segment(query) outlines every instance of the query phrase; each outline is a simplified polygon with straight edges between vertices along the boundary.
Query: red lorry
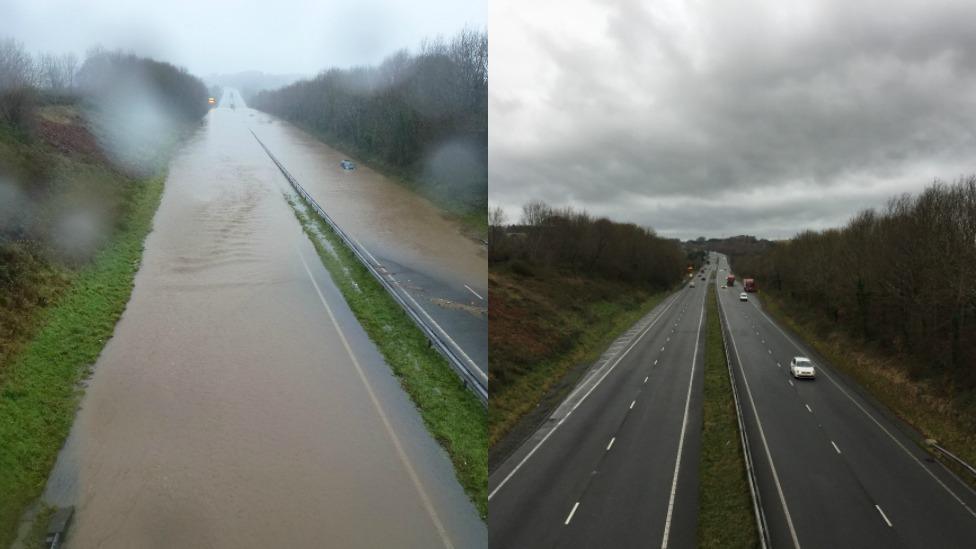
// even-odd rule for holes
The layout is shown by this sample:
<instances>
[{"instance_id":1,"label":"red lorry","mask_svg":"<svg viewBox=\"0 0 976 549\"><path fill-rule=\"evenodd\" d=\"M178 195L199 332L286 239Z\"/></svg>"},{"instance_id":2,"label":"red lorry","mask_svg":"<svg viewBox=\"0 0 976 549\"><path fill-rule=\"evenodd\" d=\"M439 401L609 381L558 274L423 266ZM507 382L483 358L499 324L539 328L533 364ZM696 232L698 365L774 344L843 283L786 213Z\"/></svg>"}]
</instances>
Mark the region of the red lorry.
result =
<instances>
[{"instance_id":1,"label":"red lorry","mask_svg":"<svg viewBox=\"0 0 976 549\"><path fill-rule=\"evenodd\" d=\"M755 283L754 279L750 278L743 279L744 292L755 292L756 290Z\"/></svg>"},{"instance_id":2,"label":"red lorry","mask_svg":"<svg viewBox=\"0 0 976 549\"><path fill-rule=\"evenodd\" d=\"M731 287L734 286L735 281L735 277L732 273L727 276L727 286Z\"/></svg>"}]
</instances>

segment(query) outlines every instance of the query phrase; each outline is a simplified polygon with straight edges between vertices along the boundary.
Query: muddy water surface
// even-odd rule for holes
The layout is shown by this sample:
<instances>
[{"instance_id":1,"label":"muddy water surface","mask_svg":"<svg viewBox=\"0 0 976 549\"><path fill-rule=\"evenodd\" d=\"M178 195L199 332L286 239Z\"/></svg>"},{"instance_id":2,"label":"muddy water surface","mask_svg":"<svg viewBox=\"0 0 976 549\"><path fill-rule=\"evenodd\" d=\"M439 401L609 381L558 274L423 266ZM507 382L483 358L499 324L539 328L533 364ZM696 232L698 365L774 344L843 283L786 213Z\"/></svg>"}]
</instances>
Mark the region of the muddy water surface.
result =
<instances>
[{"instance_id":1,"label":"muddy water surface","mask_svg":"<svg viewBox=\"0 0 976 549\"><path fill-rule=\"evenodd\" d=\"M226 99L172 164L163 199L128 308L101 356L66 446L51 477L45 497L50 503L77 507L68 547L486 547L486 529L457 483L448 458L426 432L418 415L337 293L283 199L280 176L248 131L252 118L247 110L227 108ZM334 312L338 330L323 306L313 280Z\"/></svg>"},{"instance_id":2,"label":"muddy water surface","mask_svg":"<svg viewBox=\"0 0 976 549\"><path fill-rule=\"evenodd\" d=\"M487 334L487 251L482 244L463 235L459 224L416 193L360 163L355 170L346 171L339 166L345 155L298 128L262 112L246 109L251 128L325 210L387 268L483 371L487 372L488 353Z\"/></svg>"}]
</instances>

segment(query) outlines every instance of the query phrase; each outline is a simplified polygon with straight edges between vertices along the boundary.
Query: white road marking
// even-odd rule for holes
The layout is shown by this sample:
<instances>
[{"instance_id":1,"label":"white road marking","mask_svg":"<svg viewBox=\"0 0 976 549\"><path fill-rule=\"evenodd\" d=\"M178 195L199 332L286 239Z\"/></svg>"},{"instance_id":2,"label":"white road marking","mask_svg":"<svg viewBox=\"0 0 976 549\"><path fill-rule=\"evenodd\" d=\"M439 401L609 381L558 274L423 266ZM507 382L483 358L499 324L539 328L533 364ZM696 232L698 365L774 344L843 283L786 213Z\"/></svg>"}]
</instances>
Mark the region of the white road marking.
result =
<instances>
[{"instance_id":1,"label":"white road marking","mask_svg":"<svg viewBox=\"0 0 976 549\"><path fill-rule=\"evenodd\" d=\"M876 509L877 509L888 526L888 527L892 527L892 523L891 522L880 507L879 505L875 505Z\"/></svg>"},{"instance_id":2,"label":"white road marking","mask_svg":"<svg viewBox=\"0 0 976 549\"><path fill-rule=\"evenodd\" d=\"M631 404L630 403L629 409L633 409L635 407L636 401L635 399Z\"/></svg>"},{"instance_id":3,"label":"white road marking","mask_svg":"<svg viewBox=\"0 0 976 549\"><path fill-rule=\"evenodd\" d=\"M466 284L464 284L464 287L474 295L480 300L484 301L484 298L476 292L469 286Z\"/></svg>"},{"instance_id":4,"label":"white road marking","mask_svg":"<svg viewBox=\"0 0 976 549\"><path fill-rule=\"evenodd\" d=\"M781 367L781 363L777 362L777 366L780 367Z\"/></svg>"},{"instance_id":5,"label":"white road marking","mask_svg":"<svg viewBox=\"0 0 976 549\"><path fill-rule=\"evenodd\" d=\"M794 386L794 383L792 379L790 379L788 380L790 385L793 386Z\"/></svg>"},{"instance_id":6,"label":"white road marking","mask_svg":"<svg viewBox=\"0 0 976 549\"><path fill-rule=\"evenodd\" d=\"M658 363L658 359L655 359L654 361L654 365L657 365Z\"/></svg>"},{"instance_id":7,"label":"white road marking","mask_svg":"<svg viewBox=\"0 0 976 549\"><path fill-rule=\"evenodd\" d=\"M665 347L662 346L661 350L659 351L663 352Z\"/></svg>"},{"instance_id":8,"label":"white road marking","mask_svg":"<svg viewBox=\"0 0 976 549\"><path fill-rule=\"evenodd\" d=\"M812 409L811 408L808 404L805 404L805 406L808 411L808 412L812 413Z\"/></svg>"},{"instance_id":9,"label":"white road marking","mask_svg":"<svg viewBox=\"0 0 976 549\"><path fill-rule=\"evenodd\" d=\"M669 342L670 341L670 337L667 337L666 340L666 342Z\"/></svg>"},{"instance_id":10,"label":"white road marking","mask_svg":"<svg viewBox=\"0 0 976 549\"><path fill-rule=\"evenodd\" d=\"M675 500L684 440L687 428L689 411L696 363L699 344L705 309L705 302L703 299L699 323L695 349L693 356L692 366L689 381L681 433L679 439L672 484L665 524L661 549L667 548L668 544L670 527L671 525Z\"/></svg>"},{"instance_id":11,"label":"white road marking","mask_svg":"<svg viewBox=\"0 0 976 549\"><path fill-rule=\"evenodd\" d=\"M400 460L412 481L428 514L432 521L445 547L449 549L453 549L453 545L450 540L445 529L438 516L435 509L422 484L389 420L387 415L364 373L349 343L330 306L314 278L308 265L297 245L296 250L301 260L307 274L337 333L361 380L394 446Z\"/></svg>"},{"instance_id":12,"label":"white road marking","mask_svg":"<svg viewBox=\"0 0 976 549\"><path fill-rule=\"evenodd\" d=\"M606 451L609 451L613 445L615 440L615 437L612 437L609 442L606 448Z\"/></svg>"},{"instance_id":13,"label":"white road marking","mask_svg":"<svg viewBox=\"0 0 976 549\"><path fill-rule=\"evenodd\" d=\"M772 349L768 349L768 353L771 354L772 351L770 350Z\"/></svg>"},{"instance_id":14,"label":"white road marking","mask_svg":"<svg viewBox=\"0 0 976 549\"><path fill-rule=\"evenodd\" d=\"M643 383L646 384L648 380L648 377L645 377Z\"/></svg>"},{"instance_id":15,"label":"white road marking","mask_svg":"<svg viewBox=\"0 0 976 549\"><path fill-rule=\"evenodd\" d=\"M897 439L870 413L845 390L827 371L822 369L823 373L831 383L873 422L900 448L913 460L934 480L960 504L963 506L970 515L976 517L976 512L929 469ZM777 329L795 348L803 352L802 348L774 322L770 319L766 313L757 307L757 309L773 327Z\"/></svg>"},{"instance_id":16,"label":"white road marking","mask_svg":"<svg viewBox=\"0 0 976 549\"><path fill-rule=\"evenodd\" d=\"M730 329L730 338L745 386L746 390L757 425L763 446L773 477L791 536L795 548L800 549L800 546L784 494L778 476L764 432L761 421L758 414L747 378L744 371L734 338ZM723 315L728 325L727 315L723 310Z\"/></svg>"},{"instance_id":17,"label":"white road marking","mask_svg":"<svg viewBox=\"0 0 976 549\"><path fill-rule=\"evenodd\" d=\"M572 519L579 505L579 504L578 500L574 505L572 509L566 519L564 523L564 525L568 525Z\"/></svg>"},{"instance_id":18,"label":"white road marking","mask_svg":"<svg viewBox=\"0 0 976 549\"><path fill-rule=\"evenodd\" d=\"M573 406L568 413L559 420L556 424L522 459L489 494L488 498L489 502L498 492L534 454L571 415L617 366L620 362L637 344L664 315L677 299L679 294L675 294L670 303L659 314L631 343L614 361L611 365L596 382ZM566 400L571 398L584 387L582 385L572 392Z\"/></svg>"},{"instance_id":19,"label":"white road marking","mask_svg":"<svg viewBox=\"0 0 976 549\"><path fill-rule=\"evenodd\" d=\"M838 454L841 454L841 452L839 448L834 442L835 441L831 441L831 443L833 447Z\"/></svg>"}]
</instances>

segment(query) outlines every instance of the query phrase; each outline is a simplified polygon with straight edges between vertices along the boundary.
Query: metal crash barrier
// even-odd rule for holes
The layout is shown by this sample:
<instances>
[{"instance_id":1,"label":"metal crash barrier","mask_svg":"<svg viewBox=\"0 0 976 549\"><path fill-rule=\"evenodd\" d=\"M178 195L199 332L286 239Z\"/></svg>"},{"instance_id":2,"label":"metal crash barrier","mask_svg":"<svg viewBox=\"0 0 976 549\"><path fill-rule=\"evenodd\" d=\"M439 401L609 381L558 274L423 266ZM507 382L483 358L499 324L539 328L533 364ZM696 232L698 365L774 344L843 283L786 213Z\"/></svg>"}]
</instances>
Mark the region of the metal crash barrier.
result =
<instances>
[{"instance_id":1,"label":"metal crash barrier","mask_svg":"<svg viewBox=\"0 0 976 549\"><path fill-rule=\"evenodd\" d=\"M488 377L461 348L426 311L372 255L336 223L287 170L251 129L252 134L294 189L304 200L309 207L326 223L400 306L426 336L429 343L433 346L444 356L468 389L475 393L483 405L487 406L488 396Z\"/></svg>"}]
</instances>

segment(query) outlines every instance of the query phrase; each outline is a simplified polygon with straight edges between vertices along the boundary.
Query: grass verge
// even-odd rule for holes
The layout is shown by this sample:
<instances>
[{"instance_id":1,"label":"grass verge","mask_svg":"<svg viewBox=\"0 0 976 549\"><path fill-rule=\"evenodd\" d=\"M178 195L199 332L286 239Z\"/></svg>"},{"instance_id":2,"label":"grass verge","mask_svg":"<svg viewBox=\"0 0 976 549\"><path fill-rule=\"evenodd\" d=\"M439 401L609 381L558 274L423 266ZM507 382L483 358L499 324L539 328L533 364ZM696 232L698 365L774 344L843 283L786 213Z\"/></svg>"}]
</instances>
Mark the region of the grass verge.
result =
<instances>
[{"instance_id":1,"label":"grass verge","mask_svg":"<svg viewBox=\"0 0 976 549\"><path fill-rule=\"evenodd\" d=\"M584 372L617 337L650 311L666 296L667 292L654 293L628 284L535 271L529 277L497 269L488 274L491 305L489 339L489 374L490 378L489 443L501 458L509 444L498 444L511 433L516 438L526 430L534 430L539 416L556 406Z\"/></svg>"},{"instance_id":2,"label":"grass verge","mask_svg":"<svg viewBox=\"0 0 976 549\"><path fill-rule=\"evenodd\" d=\"M160 202L165 176L160 175L140 183L127 212L118 222L116 232L109 244L96 254L92 262L78 272L72 284L53 305L42 313L37 333L12 359L5 371L0 391L0 534L0 547L7 547L12 541L22 510L41 494L49 472L72 423L81 393L77 383L87 375L113 330L128 301L140 262L144 239L151 229L153 216Z\"/></svg>"},{"instance_id":3,"label":"grass verge","mask_svg":"<svg viewBox=\"0 0 976 549\"><path fill-rule=\"evenodd\" d=\"M931 438L970 464L976 464L976 396L969 394L954 394L953 388L939 379L914 379L907 373L911 370L906 358L891 355L845 335L833 328L806 316L788 303L767 291L762 294L763 307L771 316L794 332L835 367L862 387L872 396L917 430L926 438ZM932 453L976 488L976 480L955 464L941 457L937 452Z\"/></svg>"},{"instance_id":4,"label":"grass verge","mask_svg":"<svg viewBox=\"0 0 976 549\"><path fill-rule=\"evenodd\" d=\"M286 196L303 228L315 247L321 260L357 318L418 408L428 429L449 454L460 482L483 518L487 518L487 437L485 409L475 396L466 388L447 362L435 349L429 346L426 338L405 313L323 220L308 213L307 205L300 199Z\"/></svg>"},{"instance_id":5,"label":"grass verge","mask_svg":"<svg viewBox=\"0 0 976 549\"><path fill-rule=\"evenodd\" d=\"M753 509L729 374L715 292L710 287L707 291L708 297L707 323L704 374L702 439L699 466L699 505L697 546L701 548L752 548L760 546Z\"/></svg>"}]
</instances>

